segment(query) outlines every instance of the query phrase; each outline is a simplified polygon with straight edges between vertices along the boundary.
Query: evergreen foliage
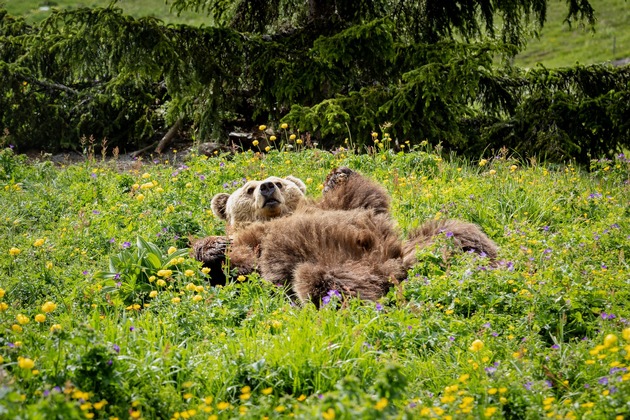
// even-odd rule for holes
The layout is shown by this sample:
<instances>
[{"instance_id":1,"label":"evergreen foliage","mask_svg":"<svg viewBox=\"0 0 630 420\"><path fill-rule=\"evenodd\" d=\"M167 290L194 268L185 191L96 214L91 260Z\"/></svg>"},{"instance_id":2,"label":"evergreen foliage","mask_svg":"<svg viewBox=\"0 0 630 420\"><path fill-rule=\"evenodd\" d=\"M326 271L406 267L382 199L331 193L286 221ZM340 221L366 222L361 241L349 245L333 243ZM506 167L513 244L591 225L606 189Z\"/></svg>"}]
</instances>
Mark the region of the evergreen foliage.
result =
<instances>
[{"instance_id":1,"label":"evergreen foliage","mask_svg":"<svg viewBox=\"0 0 630 420\"><path fill-rule=\"evenodd\" d=\"M9 141L21 147L76 148L82 135L108 139L108 145L134 149L149 143L181 119L191 136L200 139L224 139L228 130L264 122L285 121L318 137L326 146L351 135L359 146L381 125L392 126L388 131L398 140L442 142L447 147L476 154L487 147L507 147L560 159L570 155L586 161L589 154L611 154L628 145L628 70L596 66L555 70L541 69L525 72L505 66L497 67L497 61L513 57L533 29L539 28L545 21L547 1L409 1L389 2L370 0L355 2L326 0L296 1L172 0L174 11L193 10L209 14L216 26L199 28L181 25L166 25L153 18L133 19L114 7L54 12L43 24L29 25L0 11L0 128L9 129ZM568 0L567 21L594 22L593 10L587 1Z\"/></svg>"}]
</instances>

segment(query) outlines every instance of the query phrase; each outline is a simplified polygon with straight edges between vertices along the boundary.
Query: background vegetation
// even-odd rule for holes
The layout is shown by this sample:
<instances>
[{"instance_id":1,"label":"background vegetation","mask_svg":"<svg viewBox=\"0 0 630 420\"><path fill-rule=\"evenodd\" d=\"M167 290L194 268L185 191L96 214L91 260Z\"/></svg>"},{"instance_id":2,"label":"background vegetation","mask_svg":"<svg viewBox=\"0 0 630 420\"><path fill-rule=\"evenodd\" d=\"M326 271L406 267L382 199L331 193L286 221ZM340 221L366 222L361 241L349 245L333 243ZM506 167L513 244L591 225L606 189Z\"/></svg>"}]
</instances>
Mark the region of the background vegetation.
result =
<instances>
[{"instance_id":1,"label":"background vegetation","mask_svg":"<svg viewBox=\"0 0 630 420\"><path fill-rule=\"evenodd\" d=\"M460 158L444 159L428 144L406 153L390 151L388 138L380 134L373 153L358 155L340 147L331 153L314 148L288 153L279 146L265 154L248 152L230 156L174 158L169 163L138 161L127 170L89 158L85 163L62 168L45 161L28 165L8 147L0 153L0 201L4 203L0 234L0 410L5 418L279 418L283 417L312 418L626 418L630 415L630 340L628 296L630 241L630 161L624 156L593 161L590 174L573 165L554 166L514 159L504 153L472 162ZM214 193L233 190L248 178L293 174L306 181L310 196L318 196L327 171L339 165L352 166L382 183L393 197L392 211L404 233L426 219L456 217L478 223L500 246L500 266L491 269L486 260L469 253L446 260L441 249L450 245L446 237L424 252L409 278L378 303L333 300L322 308L293 306L282 289L255 276L235 279L225 287L210 288L198 264L186 256L187 235L223 234L224 226L210 214L209 203Z\"/></svg>"},{"instance_id":2,"label":"background vegetation","mask_svg":"<svg viewBox=\"0 0 630 420\"><path fill-rule=\"evenodd\" d=\"M308 3L176 0L171 5L178 11L195 11L208 15L213 26L166 25L153 18L132 18L115 8L54 11L46 20L31 25L4 13L0 22L0 34L4 41L0 50L0 104L4 110L0 124L9 130L11 142L19 147L80 148L80 138L92 136L126 150L137 149L160 138L170 126L182 126L186 136L195 140L225 139L228 132L236 128L248 130L262 122L289 122L324 147L354 135L353 143L361 146L369 141L371 132L384 125L398 144L428 140L471 156L505 146L522 153L560 160L573 157L583 164L598 156L612 156L627 147L629 135L628 67L580 66L565 69L525 71L508 65L533 32L540 30L547 17L547 2L505 1L462 2L457 8L443 7L440 2L350 2L319 0ZM564 17L574 24L593 25L595 16L590 3L571 0L565 6Z\"/></svg>"},{"instance_id":3,"label":"background vegetation","mask_svg":"<svg viewBox=\"0 0 630 420\"><path fill-rule=\"evenodd\" d=\"M594 31L582 24L569 25L564 21L566 10L562 1L553 1L548 3L547 18L544 26L540 31L540 36L529 38L524 50L516 55L515 64L521 67L533 67L540 63L548 68L572 66L576 64L589 65L624 59L630 57L630 32L626 30L630 23L630 8L626 0L592 0L591 3L595 11L596 23ZM179 14L170 12L170 7L164 0L120 0L117 4L125 13L137 18L151 16L168 23L198 26L203 25L212 26L212 19L207 16L185 11ZM47 6L41 0L5 1L4 6L10 14L24 17L29 22L41 21L50 15L54 8L105 7L111 2L106 0L95 0L88 2L79 2L75 0L56 0L53 6Z\"/></svg>"}]
</instances>

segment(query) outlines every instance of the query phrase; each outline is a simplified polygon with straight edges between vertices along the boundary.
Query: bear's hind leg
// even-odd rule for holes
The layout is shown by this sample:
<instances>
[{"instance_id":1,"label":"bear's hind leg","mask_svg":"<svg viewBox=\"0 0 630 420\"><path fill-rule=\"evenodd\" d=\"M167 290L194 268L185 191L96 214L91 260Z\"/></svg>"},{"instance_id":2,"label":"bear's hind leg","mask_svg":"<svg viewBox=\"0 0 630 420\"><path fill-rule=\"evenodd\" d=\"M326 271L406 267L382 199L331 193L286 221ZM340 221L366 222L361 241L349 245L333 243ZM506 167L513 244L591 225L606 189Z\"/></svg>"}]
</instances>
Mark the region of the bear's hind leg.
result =
<instances>
[{"instance_id":1,"label":"bear's hind leg","mask_svg":"<svg viewBox=\"0 0 630 420\"><path fill-rule=\"evenodd\" d=\"M347 297L357 297L364 300L377 300L386 294L392 285L392 277L374 271L363 262L355 261L351 263L330 267L312 263L303 263L297 266L294 273L293 289L300 301L305 302L312 301L318 308L323 301L325 297L337 292L341 295Z\"/></svg>"},{"instance_id":2,"label":"bear's hind leg","mask_svg":"<svg viewBox=\"0 0 630 420\"><path fill-rule=\"evenodd\" d=\"M341 167L331 171L324 184L323 197L317 206L325 210L338 210L371 209L377 214L389 212L389 207L390 199L385 189L380 185L358 173L346 167Z\"/></svg>"}]
</instances>

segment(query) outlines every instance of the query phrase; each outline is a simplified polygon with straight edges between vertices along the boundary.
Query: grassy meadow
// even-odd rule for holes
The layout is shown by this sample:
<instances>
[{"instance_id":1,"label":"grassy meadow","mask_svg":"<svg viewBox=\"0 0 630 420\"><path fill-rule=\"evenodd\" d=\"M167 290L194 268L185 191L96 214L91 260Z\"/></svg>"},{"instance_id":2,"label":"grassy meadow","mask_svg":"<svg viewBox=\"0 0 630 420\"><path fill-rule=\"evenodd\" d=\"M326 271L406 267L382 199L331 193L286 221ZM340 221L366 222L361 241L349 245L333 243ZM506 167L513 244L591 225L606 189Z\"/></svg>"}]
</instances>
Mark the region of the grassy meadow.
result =
<instances>
[{"instance_id":1,"label":"grassy meadow","mask_svg":"<svg viewBox=\"0 0 630 420\"><path fill-rule=\"evenodd\" d=\"M511 157L505 150L473 162L439 156L430 145L396 152L389 149L387 140L365 155L339 148L332 153L316 149L205 156L174 154L170 160L147 158L126 166L92 157L67 167L44 160L29 163L6 147L0 153L0 359L0 418L129 419L321 418L326 419L386 418L479 418L630 419L630 267L630 161L625 156L593 162L590 172L571 164L549 165ZM235 279L223 287L208 286L208 273L188 257L188 236L223 235L225 226L211 215L210 200L215 193L234 190L247 179L293 174L307 182L309 196L318 197L328 170L344 164L382 183L392 195L392 211L403 234L426 219L458 218L478 223L501 247L498 267L473 254L446 255L448 237L420 252L418 265L378 303L333 299L321 309L296 306L279 287L256 276Z\"/></svg>"}]
</instances>

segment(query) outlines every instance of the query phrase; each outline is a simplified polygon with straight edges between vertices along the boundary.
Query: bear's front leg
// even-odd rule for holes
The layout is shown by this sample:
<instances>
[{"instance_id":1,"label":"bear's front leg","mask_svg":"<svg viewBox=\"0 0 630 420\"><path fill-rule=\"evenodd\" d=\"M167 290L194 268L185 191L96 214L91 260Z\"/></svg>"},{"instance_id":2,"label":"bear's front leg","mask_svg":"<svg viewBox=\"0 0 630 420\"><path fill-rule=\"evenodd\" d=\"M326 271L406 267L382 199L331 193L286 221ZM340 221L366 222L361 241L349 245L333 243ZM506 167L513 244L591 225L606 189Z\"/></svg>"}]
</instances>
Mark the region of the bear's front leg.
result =
<instances>
[{"instance_id":1,"label":"bear's front leg","mask_svg":"<svg viewBox=\"0 0 630 420\"><path fill-rule=\"evenodd\" d=\"M373 181L354 171L346 167L341 167L335 169L328 175L324 184L323 195L319 207L326 210L337 210L372 209L376 214L383 213L388 213L390 200L388 193L383 187Z\"/></svg>"},{"instance_id":2,"label":"bear's front leg","mask_svg":"<svg viewBox=\"0 0 630 420\"><path fill-rule=\"evenodd\" d=\"M198 239L191 243L192 256L203 263L203 266L210 269L210 283L213 285L224 285L227 281L223 270L226 260L227 249L231 242L229 238L224 236L210 236L204 238Z\"/></svg>"}]
</instances>

